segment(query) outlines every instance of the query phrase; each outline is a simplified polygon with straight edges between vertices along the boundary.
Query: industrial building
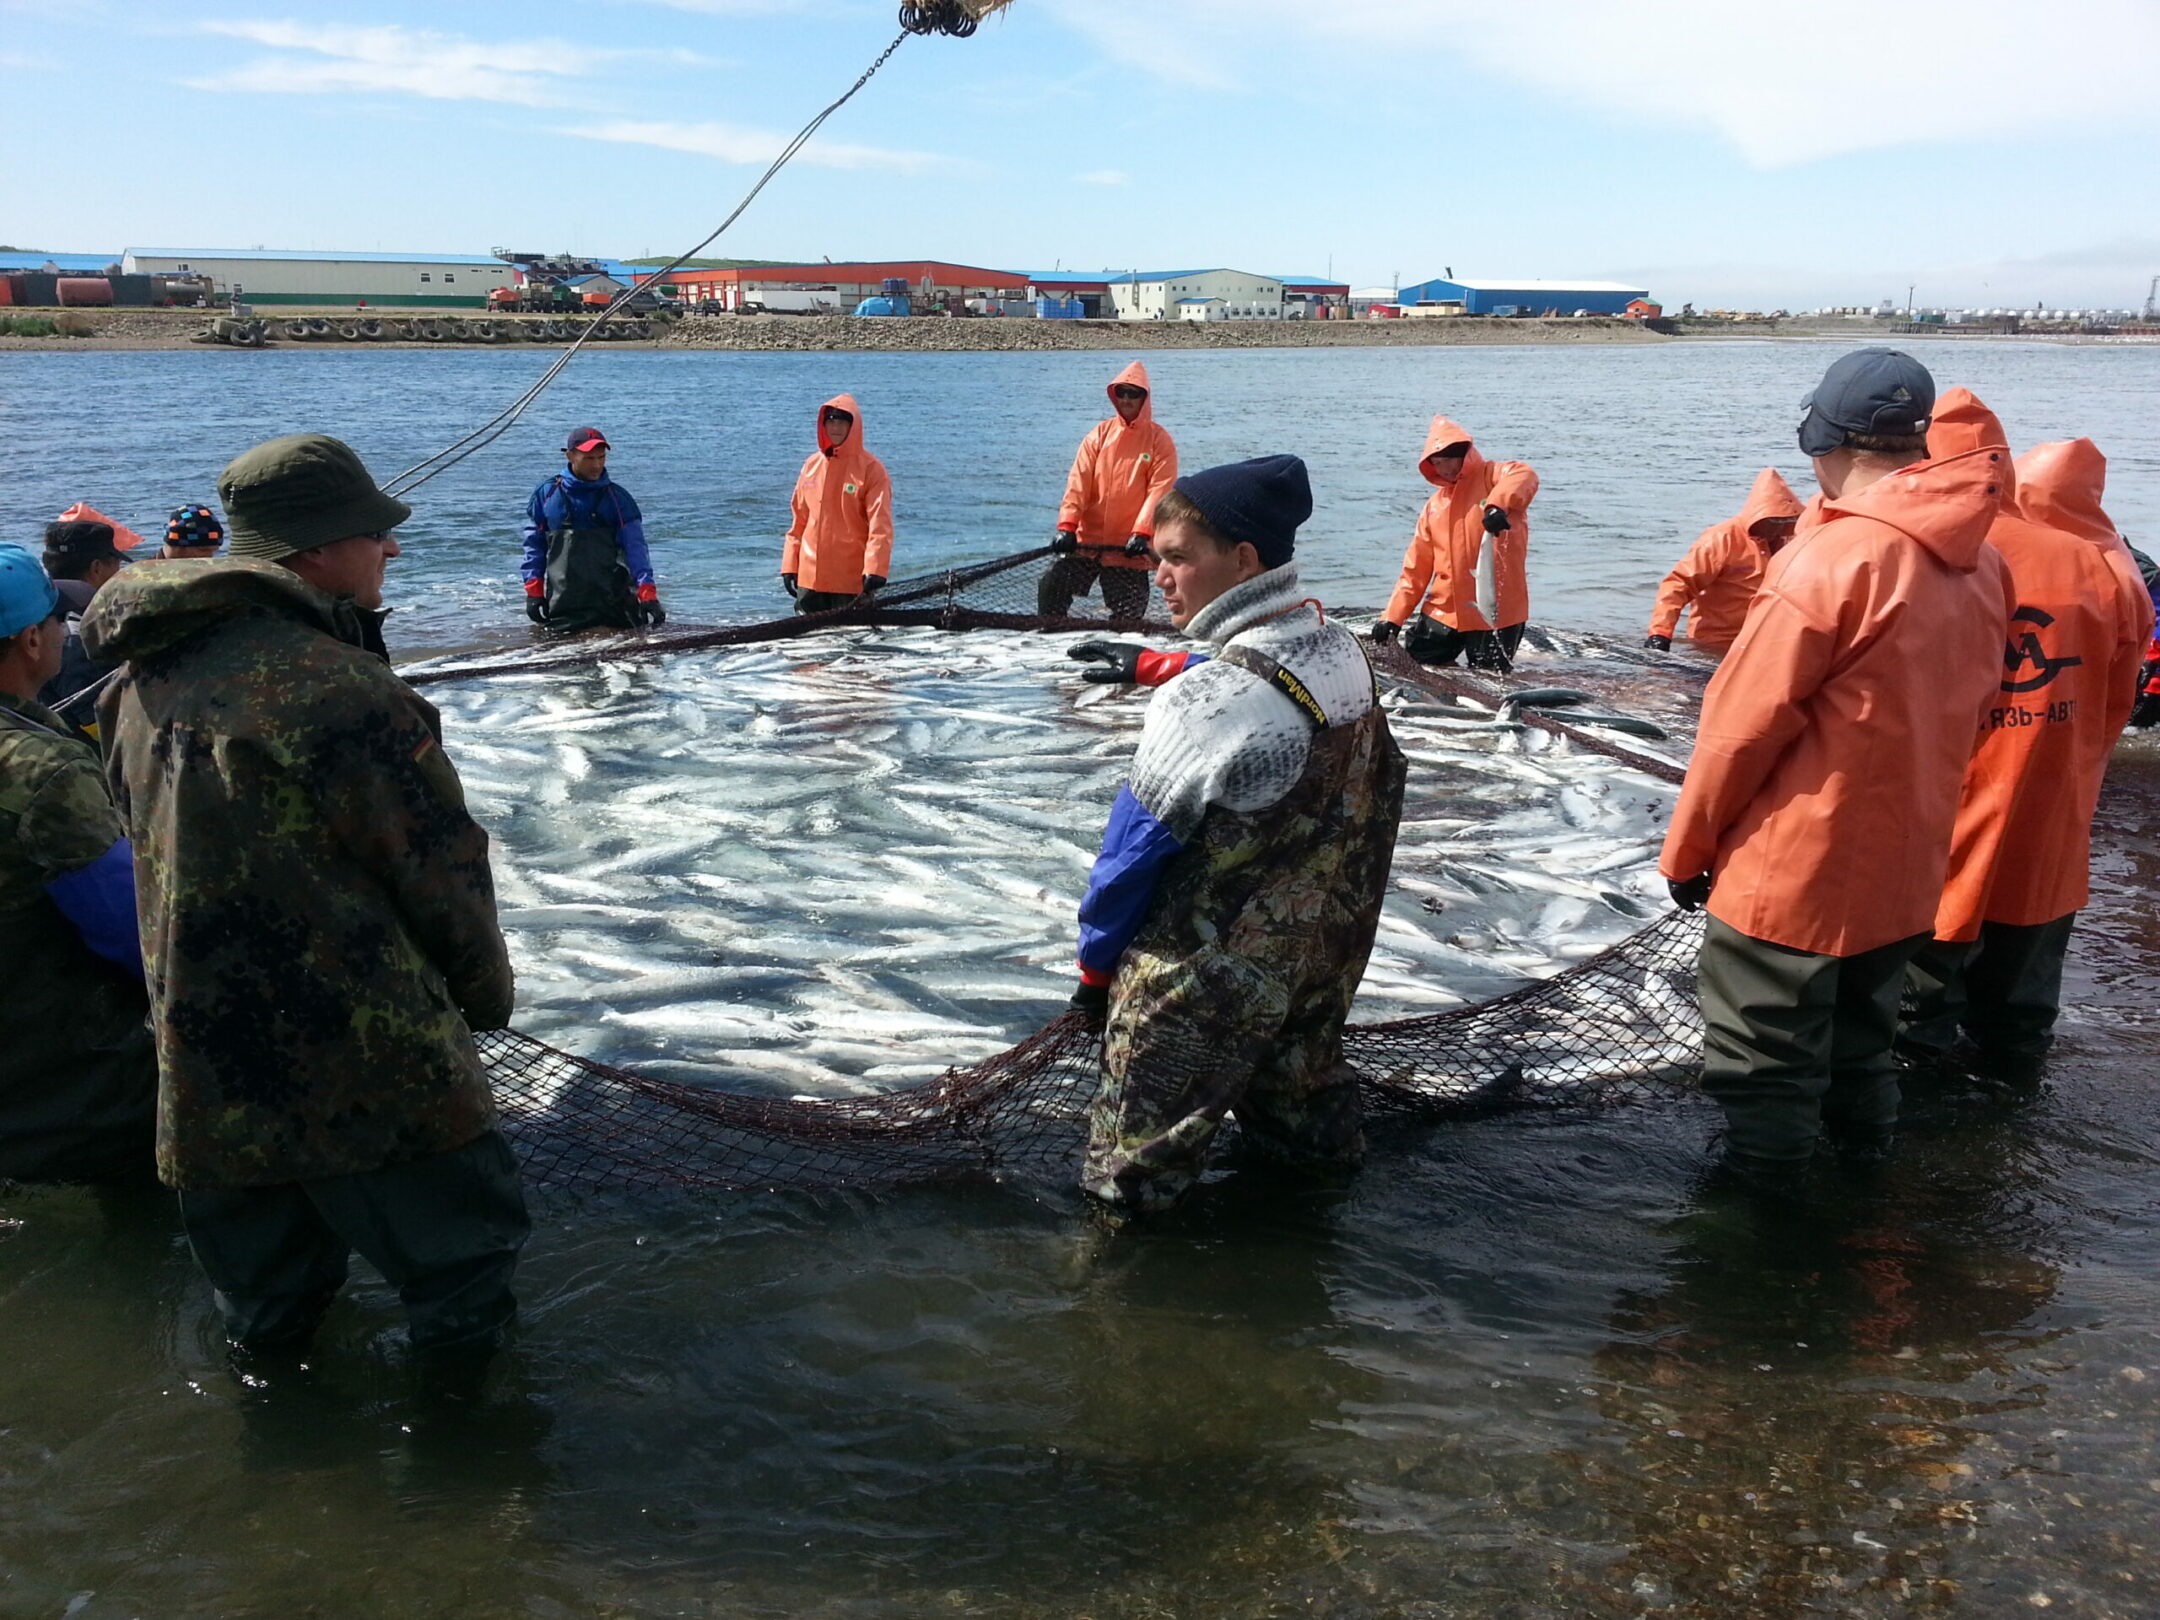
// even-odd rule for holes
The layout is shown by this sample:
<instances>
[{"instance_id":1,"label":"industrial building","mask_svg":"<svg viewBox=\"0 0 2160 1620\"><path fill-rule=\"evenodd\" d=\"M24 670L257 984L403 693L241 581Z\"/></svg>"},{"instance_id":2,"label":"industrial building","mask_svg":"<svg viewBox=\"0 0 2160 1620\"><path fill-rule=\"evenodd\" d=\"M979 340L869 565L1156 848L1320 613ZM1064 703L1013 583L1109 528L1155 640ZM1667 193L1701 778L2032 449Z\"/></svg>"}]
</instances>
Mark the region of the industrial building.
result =
<instances>
[{"instance_id":1,"label":"industrial building","mask_svg":"<svg viewBox=\"0 0 2160 1620\"><path fill-rule=\"evenodd\" d=\"M1210 320L1281 320L1284 316L1284 282L1279 278L1225 268L1160 272L1136 272L1108 278L1107 285L1115 318L1128 321L1175 319Z\"/></svg>"},{"instance_id":2,"label":"industrial building","mask_svg":"<svg viewBox=\"0 0 2160 1620\"><path fill-rule=\"evenodd\" d=\"M767 265L729 269L685 269L669 273L665 279L687 305L733 311L761 301L751 294L829 291L835 308L852 309L862 300L880 296L887 280L906 281L912 294L928 306L963 307L968 299L1023 297L1029 280L1027 274L937 260L828 262L794 265Z\"/></svg>"},{"instance_id":3,"label":"industrial building","mask_svg":"<svg viewBox=\"0 0 2160 1620\"><path fill-rule=\"evenodd\" d=\"M121 263L120 253L97 254L44 253L32 250L0 252L0 274L19 272L45 273L55 275L101 275Z\"/></svg>"},{"instance_id":4,"label":"industrial building","mask_svg":"<svg viewBox=\"0 0 2160 1620\"><path fill-rule=\"evenodd\" d=\"M515 267L487 254L458 255L248 250L178 250L129 248L121 258L128 274L189 274L211 277L219 299L238 294L252 304L484 307L491 290L516 284Z\"/></svg>"},{"instance_id":5,"label":"industrial building","mask_svg":"<svg viewBox=\"0 0 2160 1620\"><path fill-rule=\"evenodd\" d=\"M1285 276L1278 278L1283 283L1286 318L1333 319L1347 318L1350 313L1351 287L1346 283L1307 276Z\"/></svg>"},{"instance_id":6,"label":"industrial building","mask_svg":"<svg viewBox=\"0 0 2160 1620\"><path fill-rule=\"evenodd\" d=\"M1094 319L1105 318L1110 314L1109 282L1118 272L1103 270L1091 273L1055 271L1029 274L1027 292L1028 299L1068 304L1077 303L1082 318Z\"/></svg>"},{"instance_id":7,"label":"industrial building","mask_svg":"<svg viewBox=\"0 0 2160 1620\"><path fill-rule=\"evenodd\" d=\"M1395 301L1406 310L1421 306L1460 305L1460 312L1469 315L1573 315L1580 311L1603 315L1621 315L1631 301L1648 299L1648 290L1608 281L1516 280L1459 280L1440 278L1401 288Z\"/></svg>"}]
</instances>

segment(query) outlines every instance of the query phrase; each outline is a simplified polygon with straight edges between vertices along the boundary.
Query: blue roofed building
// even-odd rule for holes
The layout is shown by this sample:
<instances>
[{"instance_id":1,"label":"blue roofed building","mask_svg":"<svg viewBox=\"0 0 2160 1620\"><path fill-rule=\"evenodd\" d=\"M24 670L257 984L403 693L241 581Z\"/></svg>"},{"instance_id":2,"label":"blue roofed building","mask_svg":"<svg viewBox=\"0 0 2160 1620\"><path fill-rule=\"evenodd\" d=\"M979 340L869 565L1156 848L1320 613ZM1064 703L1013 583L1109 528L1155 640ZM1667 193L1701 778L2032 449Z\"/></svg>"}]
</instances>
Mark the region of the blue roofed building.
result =
<instances>
[{"instance_id":1,"label":"blue roofed building","mask_svg":"<svg viewBox=\"0 0 2160 1620\"><path fill-rule=\"evenodd\" d=\"M1609 281L1574 281L1539 279L1495 280L1438 278L1399 289L1397 302L1406 309L1422 305L1460 304L1465 315L1523 314L1571 316L1581 311L1602 315L1622 315L1631 301L1648 298L1647 289Z\"/></svg>"},{"instance_id":2,"label":"blue roofed building","mask_svg":"<svg viewBox=\"0 0 2160 1620\"><path fill-rule=\"evenodd\" d=\"M121 262L121 254L50 253L30 250L0 252L0 273L25 272L43 272L67 275L102 275L112 266Z\"/></svg>"}]
</instances>

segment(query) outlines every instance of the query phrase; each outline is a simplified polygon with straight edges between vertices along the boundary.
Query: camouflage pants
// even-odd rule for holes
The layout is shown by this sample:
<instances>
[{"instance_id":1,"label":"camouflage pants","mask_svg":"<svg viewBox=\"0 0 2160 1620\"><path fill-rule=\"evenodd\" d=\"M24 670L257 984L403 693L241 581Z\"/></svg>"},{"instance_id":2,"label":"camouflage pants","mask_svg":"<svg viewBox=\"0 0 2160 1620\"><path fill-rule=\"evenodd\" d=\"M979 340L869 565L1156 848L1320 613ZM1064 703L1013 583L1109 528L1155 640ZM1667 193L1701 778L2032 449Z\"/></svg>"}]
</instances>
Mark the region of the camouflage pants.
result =
<instances>
[{"instance_id":1,"label":"camouflage pants","mask_svg":"<svg viewBox=\"0 0 2160 1620\"><path fill-rule=\"evenodd\" d=\"M1140 1212L1167 1208L1188 1190L1204 1169L1208 1150L1226 1115L1234 1114L1246 1140L1273 1157L1308 1165L1353 1167L1362 1159L1361 1101L1355 1074L1342 1058L1341 1037L1356 981L1337 970L1301 981L1220 945L1210 945L1183 959L1128 955L1117 981L1106 1030L1101 1087L1093 1104L1082 1180L1083 1190L1111 1205Z\"/></svg>"}]
</instances>

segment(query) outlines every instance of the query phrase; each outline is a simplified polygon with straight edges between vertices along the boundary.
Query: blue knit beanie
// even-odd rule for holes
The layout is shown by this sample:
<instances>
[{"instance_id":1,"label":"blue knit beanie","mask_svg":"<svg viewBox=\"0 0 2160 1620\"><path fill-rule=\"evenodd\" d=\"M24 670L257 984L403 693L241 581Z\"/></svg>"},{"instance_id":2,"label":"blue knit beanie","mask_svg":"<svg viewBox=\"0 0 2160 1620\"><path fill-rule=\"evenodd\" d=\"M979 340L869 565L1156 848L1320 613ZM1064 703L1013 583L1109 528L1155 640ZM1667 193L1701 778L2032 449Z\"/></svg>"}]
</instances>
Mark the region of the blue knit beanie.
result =
<instances>
[{"instance_id":1,"label":"blue knit beanie","mask_svg":"<svg viewBox=\"0 0 2160 1620\"><path fill-rule=\"evenodd\" d=\"M1178 478L1174 488L1193 503L1213 528L1233 542L1251 543L1263 565L1270 570L1292 561L1297 528L1312 515L1313 501L1306 465L1297 455L1277 454L1208 469Z\"/></svg>"}]
</instances>

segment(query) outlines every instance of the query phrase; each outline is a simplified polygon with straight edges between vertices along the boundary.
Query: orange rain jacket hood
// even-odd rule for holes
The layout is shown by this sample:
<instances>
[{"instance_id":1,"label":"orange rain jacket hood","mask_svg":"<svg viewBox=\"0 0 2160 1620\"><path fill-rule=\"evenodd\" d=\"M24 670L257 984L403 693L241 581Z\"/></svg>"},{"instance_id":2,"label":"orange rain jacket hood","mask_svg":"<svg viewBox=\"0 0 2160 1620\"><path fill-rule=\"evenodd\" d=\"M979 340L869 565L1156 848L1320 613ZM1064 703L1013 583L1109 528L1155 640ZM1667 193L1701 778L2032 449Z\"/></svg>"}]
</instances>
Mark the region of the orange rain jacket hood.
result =
<instances>
[{"instance_id":1,"label":"orange rain jacket hood","mask_svg":"<svg viewBox=\"0 0 2160 1620\"><path fill-rule=\"evenodd\" d=\"M1103 566L1146 569L1156 566L1149 557L1126 557L1121 549L1134 534L1153 539L1155 505L1178 477L1177 451L1171 435L1152 418L1152 389L1145 367L1136 360L1123 369L1105 390L1128 384L1149 391L1130 424L1117 414L1113 400L1111 416L1091 429L1079 446L1070 469L1057 527L1075 532L1082 547L1110 549L1097 559Z\"/></svg>"},{"instance_id":2,"label":"orange rain jacket hood","mask_svg":"<svg viewBox=\"0 0 2160 1620\"><path fill-rule=\"evenodd\" d=\"M817 419L818 450L806 460L792 495L792 523L786 535L781 573L797 575L800 588L849 595L861 593L865 574L889 577L893 536L890 481L883 464L866 450L864 416L852 395L841 394L821 405ZM826 437L824 412L831 408L849 413L855 423L845 443L835 448Z\"/></svg>"},{"instance_id":3,"label":"orange rain jacket hood","mask_svg":"<svg viewBox=\"0 0 2160 1620\"><path fill-rule=\"evenodd\" d=\"M87 521L104 523L114 530L114 549L124 552L133 550L144 544L144 536L98 510L87 502L77 501L59 514L57 521Z\"/></svg>"},{"instance_id":4,"label":"orange rain jacket hood","mask_svg":"<svg viewBox=\"0 0 2160 1620\"><path fill-rule=\"evenodd\" d=\"M1529 538L1527 510L1538 489L1537 475L1525 462L1488 462L1477 450L1468 431L1442 415L1434 417L1418 461L1419 473L1437 487L1420 513L1397 586L1383 617L1401 626L1420 607L1426 616L1456 631L1490 630L1526 622L1528 617L1527 550ZM1512 526L1496 538L1495 568L1499 627L1489 624L1476 604L1476 572L1484 534L1482 513L1487 504L1501 507ZM1459 443L1469 445L1460 476L1453 485L1442 484L1426 466L1436 452Z\"/></svg>"},{"instance_id":5,"label":"orange rain jacket hood","mask_svg":"<svg viewBox=\"0 0 2160 1620\"><path fill-rule=\"evenodd\" d=\"M2137 677L2153 618L2151 601L2132 565L2128 581L2109 562L2109 548L2126 551L2107 524L2108 550L2095 542L2089 520L2085 534L2038 522L2030 514L2067 504L2096 514L2105 462L2094 448L2090 457L2065 457L2087 476L2025 490L2013 482L1988 538L2008 566L2016 601L2001 667L2000 690L1982 721L1977 749L1965 773L1949 868L1934 930L1940 940L1976 939L1984 922L2037 926L2080 910L2087 901L2091 825L2110 753L2134 705ZM1955 387L1938 400L1928 437L1930 453L1942 457L2005 444L2000 422L1968 390Z\"/></svg>"},{"instance_id":6,"label":"orange rain jacket hood","mask_svg":"<svg viewBox=\"0 0 2160 1620\"><path fill-rule=\"evenodd\" d=\"M1648 630L1649 635L1672 637L1684 608L1689 610L1689 640L1705 651L1722 654L1737 637L1772 552L1750 532L1754 524L1771 519L1798 519L1803 505L1776 469L1761 470L1739 515L1705 530L1660 586Z\"/></svg>"},{"instance_id":7,"label":"orange rain jacket hood","mask_svg":"<svg viewBox=\"0 0 2160 1620\"><path fill-rule=\"evenodd\" d=\"M1952 459L1914 463L1820 509L1821 520L1774 555L1740 635L1707 689L1694 753L1664 849L1660 870L1673 881L1713 873L1710 913L1746 935L1817 954L1848 956L1930 931L1941 899L1960 791L1977 729L1996 700L2012 595L2007 570L1985 538L2006 493L2007 452L1980 450Z\"/></svg>"},{"instance_id":8,"label":"orange rain jacket hood","mask_svg":"<svg viewBox=\"0 0 2160 1620\"><path fill-rule=\"evenodd\" d=\"M2102 504L2107 466L2106 457L2089 438L2039 444L2014 461L2015 496L2020 516L2042 526L2075 534L2100 546L2112 569L2136 589L2145 590L2144 574Z\"/></svg>"}]
</instances>

